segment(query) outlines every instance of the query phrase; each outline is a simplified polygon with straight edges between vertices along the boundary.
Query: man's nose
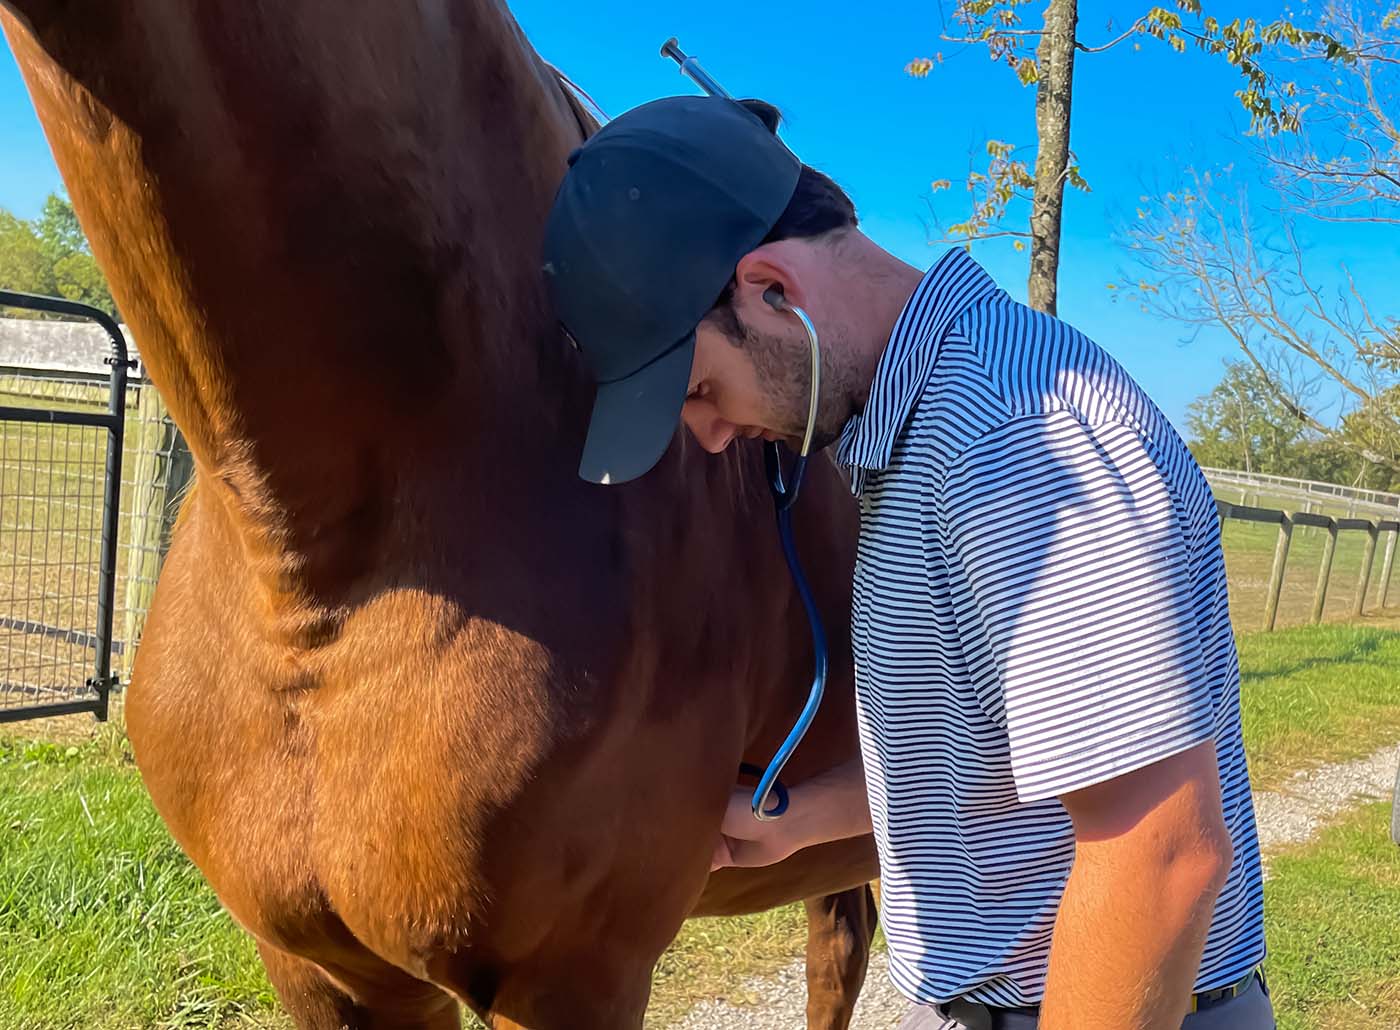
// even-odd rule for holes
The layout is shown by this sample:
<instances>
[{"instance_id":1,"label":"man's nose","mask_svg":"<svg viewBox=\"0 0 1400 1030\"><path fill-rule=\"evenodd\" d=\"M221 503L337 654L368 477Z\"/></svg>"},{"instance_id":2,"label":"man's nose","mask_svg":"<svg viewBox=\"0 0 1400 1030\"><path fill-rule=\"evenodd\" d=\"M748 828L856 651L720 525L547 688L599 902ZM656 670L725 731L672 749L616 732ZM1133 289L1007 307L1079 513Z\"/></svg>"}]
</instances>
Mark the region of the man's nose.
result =
<instances>
[{"instance_id":1,"label":"man's nose","mask_svg":"<svg viewBox=\"0 0 1400 1030\"><path fill-rule=\"evenodd\" d=\"M719 454L731 443L737 434L737 426L720 417L712 411L705 411L697 405L689 404L683 409L683 420L703 448L711 453Z\"/></svg>"}]
</instances>

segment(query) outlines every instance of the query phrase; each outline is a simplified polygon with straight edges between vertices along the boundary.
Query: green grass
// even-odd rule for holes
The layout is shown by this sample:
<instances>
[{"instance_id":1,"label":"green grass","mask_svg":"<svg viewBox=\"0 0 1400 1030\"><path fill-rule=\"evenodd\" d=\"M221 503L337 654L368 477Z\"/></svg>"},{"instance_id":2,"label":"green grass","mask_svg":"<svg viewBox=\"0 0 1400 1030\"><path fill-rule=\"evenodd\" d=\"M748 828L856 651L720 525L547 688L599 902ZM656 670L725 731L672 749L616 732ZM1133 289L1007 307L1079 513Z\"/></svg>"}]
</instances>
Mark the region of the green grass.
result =
<instances>
[{"instance_id":1,"label":"green grass","mask_svg":"<svg viewBox=\"0 0 1400 1030\"><path fill-rule=\"evenodd\" d=\"M806 917L801 905L796 904L745 917L696 919L685 924L677 938L658 964L653 983L653 998L648 1010L648 1027L664 1027L679 1019L692 1005L704 1000L720 997L735 1003L755 1002L745 982L778 971L801 953L806 941Z\"/></svg>"},{"instance_id":2,"label":"green grass","mask_svg":"<svg viewBox=\"0 0 1400 1030\"><path fill-rule=\"evenodd\" d=\"M1219 499L1235 504L1268 509L1280 509L1292 511L1307 510L1320 514L1336 517L1371 517L1366 511L1354 509L1346 499L1318 493L1312 496L1310 510L1305 507L1307 502L1299 498L1271 492L1267 489L1255 490L1222 483L1212 489Z\"/></svg>"},{"instance_id":3,"label":"green grass","mask_svg":"<svg viewBox=\"0 0 1400 1030\"><path fill-rule=\"evenodd\" d=\"M1395 690L1400 663L1400 632L1353 625L1325 625L1264 634L1247 634L1240 638L1242 716L1252 780L1256 790L1273 788L1290 772L1318 764L1367 755L1400 739L1400 697Z\"/></svg>"},{"instance_id":4,"label":"green grass","mask_svg":"<svg viewBox=\"0 0 1400 1030\"><path fill-rule=\"evenodd\" d=\"M1270 954L1266 968L1281 1030L1391 1030L1400 1025L1400 851L1388 837L1389 803L1375 803L1355 810L1310 844L1276 856L1271 863L1272 877L1266 884L1266 918Z\"/></svg>"},{"instance_id":5,"label":"green grass","mask_svg":"<svg viewBox=\"0 0 1400 1030\"><path fill-rule=\"evenodd\" d=\"M0 1025L9 1030L118 1030L282 1024L251 941L226 914L161 824L132 765L123 755L90 743L81 747L0 739L0 1000Z\"/></svg>"}]
</instances>

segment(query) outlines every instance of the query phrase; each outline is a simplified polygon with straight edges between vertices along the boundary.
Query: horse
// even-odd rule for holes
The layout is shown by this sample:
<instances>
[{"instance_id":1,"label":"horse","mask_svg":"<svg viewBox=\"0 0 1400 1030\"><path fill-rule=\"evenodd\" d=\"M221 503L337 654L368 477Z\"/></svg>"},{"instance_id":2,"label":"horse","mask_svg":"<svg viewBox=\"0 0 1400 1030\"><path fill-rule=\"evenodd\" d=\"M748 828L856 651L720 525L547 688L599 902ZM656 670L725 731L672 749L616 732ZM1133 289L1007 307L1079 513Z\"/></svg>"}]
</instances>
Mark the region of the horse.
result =
<instances>
[{"instance_id":1,"label":"horse","mask_svg":"<svg viewBox=\"0 0 1400 1030\"><path fill-rule=\"evenodd\" d=\"M681 429L660 466L636 484L598 488L575 475L592 387L550 314L539 263L544 217L569 153L593 126L499 0L421 0L417 4L144 0L5 0L0 17L77 213L196 465L149 614L125 703L126 727L144 783L168 829L257 947L281 1002L301 1030L459 1027L463 1004L497 1029L641 1027L655 962L688 916L752 912L803 898L808 911L808 1027L847 1027L873 935L875 855L869 836L809 848L768 869L709 871L720 818L741 763L767 760L797 713L812 670L806 623L775 538L757 441L711 458ZM848 626L858 512L837 467L814 462L798 517L798 543L828 626ZM797 782L857 755L849 634L832 633L830 696L787 773Z\"/></svg>"}]
</instances>

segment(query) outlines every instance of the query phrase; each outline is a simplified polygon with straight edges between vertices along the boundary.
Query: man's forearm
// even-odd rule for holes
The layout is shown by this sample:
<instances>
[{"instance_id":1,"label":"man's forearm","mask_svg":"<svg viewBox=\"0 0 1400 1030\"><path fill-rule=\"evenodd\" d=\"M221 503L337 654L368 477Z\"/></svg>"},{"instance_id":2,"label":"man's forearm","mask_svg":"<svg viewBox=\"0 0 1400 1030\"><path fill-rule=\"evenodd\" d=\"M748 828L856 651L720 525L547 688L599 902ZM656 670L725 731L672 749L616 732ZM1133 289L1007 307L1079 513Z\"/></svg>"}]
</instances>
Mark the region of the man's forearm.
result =
<instances>
[{"instance_id":1,"label":"man's forearm","mask_svg":"<svg viewBox=\"0 0 1400 1030\"><path fill-rule=\"evenodd\" d=\"M862 763L858 758L791 787L789 813L785 818L793 820L798 834L807 846L871 833L872 827Z\"/></svg>"},{"instance_id":2,"label":"man's forearm","mask_svg":"<svg viewBox=\"0 0 1400 1030\"><path fill-rule=\"evenodd\" d=\"M1056 920L1040 1026L1044 1030L1177 1030L1186 1012L1227 859L1222 870L1218 856L1189 856L1174 863L1124 863L1117 856L1093 855L1093 848L1079 848Z\"/></svg>"}]
</instances>

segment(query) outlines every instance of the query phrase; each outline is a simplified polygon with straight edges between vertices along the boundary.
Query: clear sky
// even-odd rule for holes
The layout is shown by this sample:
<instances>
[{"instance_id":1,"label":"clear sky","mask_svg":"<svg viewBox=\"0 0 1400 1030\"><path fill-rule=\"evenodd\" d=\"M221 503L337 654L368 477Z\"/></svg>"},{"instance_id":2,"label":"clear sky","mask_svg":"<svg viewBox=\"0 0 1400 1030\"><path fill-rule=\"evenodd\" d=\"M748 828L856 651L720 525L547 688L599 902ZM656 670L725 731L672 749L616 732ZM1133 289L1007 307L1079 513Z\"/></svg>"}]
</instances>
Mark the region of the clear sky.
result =
<instances>
[{"instance_id":1,"label":"clear sky","mask_svg":"<svg viewBox=\"0 0 1400 1030\"><path fill-rule=\"evenodd\" d=\"M958 221L967 211L966 194L956 186L988 137L1020 144L1033 143L1033 89L1022 89L1007 68L991 64L980 47L960 47L938 39L943 22L938 0L887 0L865 4L822 0L718 0L684 5L613 0L511 0L510 6L539 52L586 88L610 116L654 97L695 90L657 50L671 34L733 93L775 101L789 119L783 137L804 160L830 173L851 192L867 232L891 251L922 268L942 252L929 244L929 183L942 177L956 185L936 198L943 221ZM1093 193L1068 191L1060 279L1060 315L1086 332L1121 360L1183 430L1186 404L1219 380L1222 360L1238 353L1222 333L1205 333L1185 344L1183 327L1145 314L1130 302L1116 302L1106 285L1132 266L1112 237L1115 226L1130 218L1146 183L1172 184L1181 167L1236 165L1236 177L1257 177L1241 139L1246 120L1233 94L1241 82L1235 69L1193 51L1181 56L1147 37L1135 52L1130 42L1104 54L1080 56L1076 66L1072 144ZM30 218L60 181L8 50L0 49L0 206ZM1363 283L1394 282L1400 248L1360 229L1336 227L1312 232L1310 257L1319 278L1340 278L1343 259ZM1091 45L1118 34L1125 13L1151 6L1114 0L1081 0L1080 37ZM1027 258L1002 240L976 245L973 253L1012 294L1024 300ZM1278 0L1229 0L1209 5L1218 18L1278 16ZM908 59L943 51L946 63L923 81L902 72Z\"/></svg>"}]
</instances>

